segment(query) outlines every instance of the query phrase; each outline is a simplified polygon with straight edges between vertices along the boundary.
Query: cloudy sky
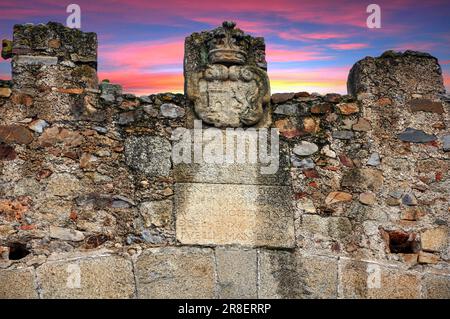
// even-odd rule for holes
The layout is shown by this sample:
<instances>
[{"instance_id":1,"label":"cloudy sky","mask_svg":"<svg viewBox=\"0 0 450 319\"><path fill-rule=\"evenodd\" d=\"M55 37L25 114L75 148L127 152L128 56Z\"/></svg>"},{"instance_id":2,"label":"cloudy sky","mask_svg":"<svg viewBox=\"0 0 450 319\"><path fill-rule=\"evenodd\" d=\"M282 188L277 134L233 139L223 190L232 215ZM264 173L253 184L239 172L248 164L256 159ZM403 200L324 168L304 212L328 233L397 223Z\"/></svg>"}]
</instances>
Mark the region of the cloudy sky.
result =
<instances>
[{"instance_id":1,"label":"cloudy sky","mask_svg":"<svg viewBox=\"0 0 450 319\"><path fill-rule=\"evenodd\" d=\"M184 37L193 32L210 29L219 25L224 20L234 20L240 28L255 36L264 36L266 40L268 66L272 92L304 91L325 93L330 92L345 93L347 74L353 63L366 56L378 56L387 49L402 50L410 49L429 52L438 58L443 69L447 92L450 87L450 0L376 0L368 1L280 0L210 0L206 1L184 0L74 0L70 2L51 0L0 0L0 37L11 39L13 25L19 23L44 23L51 21L65 23L67 17L66 8L70 3L77 3L81 8L82 31L97 32L99 40L99 78L123 85L125 91L141 95L163 91L182 92L183 88L182 66ZM381 29L369 29L366 24L367 17L366 8L371 2L381 6ZM10 61L0 60L0 79L10 78Z\"/></svg>"}]
</instances>

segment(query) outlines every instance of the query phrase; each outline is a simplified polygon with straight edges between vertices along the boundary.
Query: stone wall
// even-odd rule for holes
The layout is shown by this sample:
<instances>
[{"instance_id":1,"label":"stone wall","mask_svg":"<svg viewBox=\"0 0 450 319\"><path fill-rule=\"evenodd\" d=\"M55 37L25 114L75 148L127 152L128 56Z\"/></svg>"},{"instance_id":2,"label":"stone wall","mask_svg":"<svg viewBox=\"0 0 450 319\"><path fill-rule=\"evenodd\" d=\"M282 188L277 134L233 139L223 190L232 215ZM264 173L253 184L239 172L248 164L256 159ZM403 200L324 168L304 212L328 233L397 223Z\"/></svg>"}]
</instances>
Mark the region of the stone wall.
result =
<instances>
[{"instance_id":1,"label":"stone wall","mask_svg":"<svg viewBox=\"0 0 450 319\"><path fill-rule=\"evenodd\" d=\"M259 163L224 165L211 163L177 164L171 160L171 152L181 127L190 134L195 114L183 95L169 93L138 97L122 93L121 86L105 82L98 83L96 72L96 35L49 24L15 26L12 47L13 82L0 81L0 298L324 298L450 298L449 193L450 108L444 93L439 65L434 57L413 52L401 54L387 53L378 58L367 58L358 62L349 74L349 90L353 95L294 93L273 94L271 99L272 125L280 131L280 168L275 175L261 175Z\"/></svg>"}]
</instances>

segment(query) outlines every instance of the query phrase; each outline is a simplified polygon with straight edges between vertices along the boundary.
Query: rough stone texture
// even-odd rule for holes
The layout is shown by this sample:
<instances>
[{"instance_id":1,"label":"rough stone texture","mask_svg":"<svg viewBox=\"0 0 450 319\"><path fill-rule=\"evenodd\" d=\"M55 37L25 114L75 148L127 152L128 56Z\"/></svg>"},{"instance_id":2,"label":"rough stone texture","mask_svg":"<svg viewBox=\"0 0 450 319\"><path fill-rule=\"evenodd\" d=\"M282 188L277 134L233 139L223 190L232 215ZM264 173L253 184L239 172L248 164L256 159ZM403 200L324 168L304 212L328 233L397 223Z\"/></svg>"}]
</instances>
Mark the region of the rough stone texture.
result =
<instances>
[{"instance_id":1,"label":"rough stone texture","mask_svg":"<svg viewBox=\"0 0 450 319\"><path fill-rule=\"evenodd\" d=\"M102 257L49 262L37 268L37 277L41 287L42 298L50 299L57 298L132 298L134 294L134 282L131 261L119 256L106 256Z\"/></svg>"},{"instance_id":2,"label":"rough stone texture","mask_svg":"<svg viewBox=\"0 0 450 319\"><path fill-rule=\"evenodd\" d=\"M0 270L0 299L37 299L38 295L35 284L34 275L34 269L30 268L23 269L5 270Z\"/></svg>"},{"instance_id":3,"label":"rough stone texture","mask_svg":"<svg viewBox=\"0 0 450 319\"><path fill-rule=\"evenodd\" d=\"M293 212L290 200L286 195L289 191L289 187L283 187L244 185L207 184L177 184L175 195L176 224L177 238L182 244L216 245L237 244L248 246L294 247L294 235Z\"/></svg>"},{"instance_id":4,"label":"rough stone texture","mask_svg":"<svg viewBox=\"0 0 450 319\"><path fill-rule=\"evenodd\" d=\"M356 95L361 92L375 94L388 97L398 102L402 102L411 94L419 94L429 98L434 98L445 92L442 77L442 72L440 67L436 58L426 53L411 51L400 52L386 51L379 58L367 57L357 62L352 68L349 73L347 85L349 94Z\"/></svg>"},{"instance_id":5,"label":"rough stone texture","mask_svg":"<svg viewBox=\"0 0 450 319\"><path fill-rule=\"evenodd\" d=\"M125 156L127 164L133 169L137 170L139 172L148 176L167 176L171 167L171 147L169 142L161 137L153 136L140 136L142 137L131 136L125 142Z\"/></svg>"},{"instance_id":6,"label":"rough stone texture","mask_svg":"<svg viewBox=\"0 0 450 319\"><path fill-rule=\"evenodd\" d=\"M440 251L448 247L449 234L448 227L444 226L426 230L421 234L421 245L423 250L430 251Z\"/></svg>"},{"instance_id":7,"label":"rough stone texture","mask_svg":"<svg viewBox=\"0 0 450 319\"><path fill-rule=\"evenodd\" d=\"M213 251L210 249L188 248L162 248L150 249L137 258L135 267L138 298L212 298L215 296L214 279L214 262Z\"/></svg>"},{"instance_id":8,"label":"rough stone texture","mask_svg":"<svg viewBox=\"0 0 450 319\"><path fill-rule=\"evenodd\" d=\"M233 298L231 299L250 298L252 299L257 297L257 251L232 248L217 248L215 252L216 256L217 271L218 293L218 298Z\"/></svg>"},{"instance_id":9,"label":"rough stone texture","mask_svg":"<svg viewBox=\"0 0 450 319\"><path fill-rule=\"evenodd\" d=\"M183 136L189 136L189 139L184 137L173 142L173 150L175 154L187 154L186 160L182 159L174 161L174 177L177 182L189 183L193 182L221 184L277 185L290 185L289 171L285 168L288 164L287 146L282 141L277 149L273 146L272 137L268 135L266 148L262 151L258 136L247 131L243 132L235 132L230 136L224 131L216 130L210 139L206 137L207 130L191 130L183 132ZM194 134L203 134L202 144L203 156L198 160L195 154L196 149L195 145L196 141ZM232 154L234 161L227 163L227 154ZM266 155L271 156L267 161L261 158ZM257 154L253 159L249 154ZM215 154L219 155L216 159Z\"/></svg>"},{"instance_id":10,"label":"rough stone texture","mask_svg":"<svg viewBox=\"0 0 450 319\"><path fill-rule=\"evenodd\" d=\"M450 299L450 276L446 275L426 274L423 281L424 297L430 299Z\"/></svg>"},{"instance_id":11,"label":"rough stone texture","mask_svg":"<svg viewBox=\"0 0 450 319\"><path fill-rule=\"evenodd\" d=\"M295 253L279 251L268 251L262 250L259 255L260 274L259 295L260 298L337 298L337 261L333 258L317 256L311 256Z\"/></svg>"},{"instance_id":12,"label":"rough stone texture","mask_svg":"<svg viewBox=\"0 0 450 319\"><path fill-rule=\"evenodd\" d=\"M219 27L211 31L206 31L199 33L195 33L185 39L185 61L184 65L185 85L185 92L188 99L193 103L196 114L207 123L219 127L238 127L244 125L253 125L264 120L270 101L270 85L266 71L265 52L265 46L263 38L254 38L245 34L242 30L235 28L235 23L227 21Z\"/></svg>"},{"instance_id":13,"label":"rough stone texture","mask_svg":"<svg viewBox=\"0 0 450 319\"><path fill-rule=\"evenodd\" d=\"M345 298L354 298L387 299L405 298L408 299L421 297L420 290L420 276L416 273L387 267L377 264L360 261L341 259L339 263L340 279L340 297Z\"/></svg>"}]
</instances>

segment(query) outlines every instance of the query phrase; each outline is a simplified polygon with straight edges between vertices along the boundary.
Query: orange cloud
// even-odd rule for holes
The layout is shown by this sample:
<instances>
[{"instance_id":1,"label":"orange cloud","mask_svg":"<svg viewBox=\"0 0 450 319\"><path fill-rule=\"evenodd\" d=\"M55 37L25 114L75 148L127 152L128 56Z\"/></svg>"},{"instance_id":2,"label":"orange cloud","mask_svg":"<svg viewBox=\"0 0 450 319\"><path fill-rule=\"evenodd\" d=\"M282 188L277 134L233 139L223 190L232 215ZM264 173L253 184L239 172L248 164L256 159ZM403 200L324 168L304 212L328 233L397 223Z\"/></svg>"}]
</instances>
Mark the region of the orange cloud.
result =
<instances>
[{"instance_id":1,"label":"orange cloud","mask_svg":"<svg viewBox=\"0 0 450 319\"><path fill-rule=\"evenodd\" d=\"M99 73L99 79L108 79L111 83L120 84L123 88L125 92L141 95L164 92L183 92L183 77L182 72L176 72L172 73L168 72L148 73L133 71L104 71Z\"/></svg>"}]
</instances>

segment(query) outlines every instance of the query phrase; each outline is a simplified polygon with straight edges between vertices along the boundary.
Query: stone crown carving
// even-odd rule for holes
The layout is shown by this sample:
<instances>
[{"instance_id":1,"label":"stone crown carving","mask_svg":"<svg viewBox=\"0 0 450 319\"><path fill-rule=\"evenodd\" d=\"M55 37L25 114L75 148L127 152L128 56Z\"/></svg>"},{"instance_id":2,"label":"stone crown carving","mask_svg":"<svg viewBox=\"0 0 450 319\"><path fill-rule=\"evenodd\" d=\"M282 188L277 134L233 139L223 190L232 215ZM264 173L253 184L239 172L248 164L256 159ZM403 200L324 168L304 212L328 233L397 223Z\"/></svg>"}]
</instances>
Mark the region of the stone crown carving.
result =
<instances>
[{"instance_id":1,"label":"stone crown carving","mask_svg":"<svg viewBox=\"0 0 450 319\"><path fill-rule=\"evenodd\" d=\"M241 30L237 28L235 22L225 21L219 28L194 34L186 38L184 67L185 81L185 93L187 97L193 104L195 114L206 123L219 127L233 127L257 125L262 126L269 122L270 85L266 70L264 38L255 38L246 34Z\"/></svg>"}]
</instances>

